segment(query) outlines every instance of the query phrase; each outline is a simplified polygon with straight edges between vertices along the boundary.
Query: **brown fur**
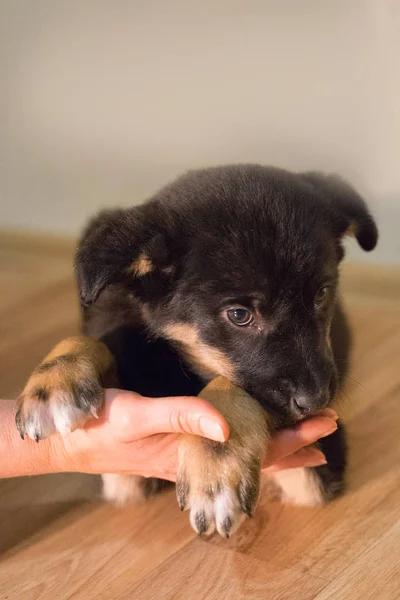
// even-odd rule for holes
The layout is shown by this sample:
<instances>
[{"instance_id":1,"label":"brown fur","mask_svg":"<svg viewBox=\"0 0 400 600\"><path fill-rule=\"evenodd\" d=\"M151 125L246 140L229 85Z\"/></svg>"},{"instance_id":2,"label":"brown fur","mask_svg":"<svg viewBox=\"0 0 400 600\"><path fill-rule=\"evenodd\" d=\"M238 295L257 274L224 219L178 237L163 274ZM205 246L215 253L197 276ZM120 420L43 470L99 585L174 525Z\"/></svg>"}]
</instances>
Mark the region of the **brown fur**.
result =
<instances>
[{"instance_id":1,"label":"brown fur","mask_svg":"<svg viewBox=\"0 0 400 600\"><path fill-rule=\"evenodd\" d=\"M152 263L149 257L143 252L138 258L134 260L128 268L127 271L129 273L139 277L142 277L148 274L152 271L153 267Z\"/></svg>"},{"instance_id":2,"label":"brown fur","mask_svg":"<svg viewBox=\"0 0 400 600\"><path fill-rule=\"evenodd\" d=\"M168 339L178 344L182 354L190 365L207 380L211 380L217 372L233 382L234 380L234 370L229 360L221 351L202 342L198 332L193 325L176 323L168 325L162 329L163 335Z\"/></svg>"},{"instance_id":3,"label":"brown fur","mask_svg":"<svg viewBox=\"0 0 400 600\"><path fill-rule=\"evenodd\" d=\"M227 538L240 525L244 513L251 516L258 499L261 463L267 451L267 443L269 439L269 431L266 414L258 403L242 390L223 377L217 377L199 395L213 404L226 419L230 427L230 438L223 444L191 435L183 435L179 449L179 469L177 483L177 494L181 509L190 509L192 525L198 533L211 533L217 528L220 534Z\"/></svg>"},{"instance_id":4,"label":"brown fur","mask_svg":"<svg viewBox=\"0 0 400 600\"><path fill-rule=\"evenodd\" d=\"M26 434L38 441L56 431L65 434L79 426L92 416L97 416L103 401L103 386L112 384L115 380L115 367L112 355L104 344L85 336L67 338L57 344L32 373L17 403L17 424L22 437ZM60 425L61 421L66 421L65 425Z\"/></svg>"},{"instance_id":5,"label":"brown fur","mask_svg":"<svg viewBox=\"0 0 400 600\"><path fill-rule=\"evenodd\" d=\"M357 224L354 220L347 229L344 234L344 236L348 236L357 237L358 229L359 229Z\"/></svg>"}]
</instances>

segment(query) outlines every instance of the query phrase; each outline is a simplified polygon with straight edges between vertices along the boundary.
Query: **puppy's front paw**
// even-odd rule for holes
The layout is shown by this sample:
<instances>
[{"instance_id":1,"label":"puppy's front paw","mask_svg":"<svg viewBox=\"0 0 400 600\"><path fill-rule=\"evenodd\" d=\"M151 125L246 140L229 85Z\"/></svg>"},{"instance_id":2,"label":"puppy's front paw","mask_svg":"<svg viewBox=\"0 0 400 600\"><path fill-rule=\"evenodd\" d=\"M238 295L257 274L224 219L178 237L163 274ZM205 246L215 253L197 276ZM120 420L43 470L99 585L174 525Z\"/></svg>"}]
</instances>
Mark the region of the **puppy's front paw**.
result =
<instances>
[{"instance_id":1,"label":"puppy's front paw","mask_svg":"<svg viewBox=\"0 0 400 600\"><path fill-rule=\"evenodd\" d=\"M103 390L95 366L86 356L71 353L58 356L42 363L33 373L27 383L17 403L16 424L22 438L26 435L37 442L57 432L64 436L83 424L91 416L96 416L103 402Z\"/></svg>"},{"instance_id":2,"label":"puppy's front paw","mask_svg":"<svg viewBox=\"0 0 400 600\"><path fill-rule=\"evenodd\" d=\"M193 528L198 534L213 534L216 529L221 536L227 538L238 529L246 515L251 517L258 499L260 483L260 457L239 446L233 445L229 442L223 444L195 438L182 441L180 451L180 464L177 481L177 498L181 510L190 510L190 521Z\"/></svg>"}]
</instances>

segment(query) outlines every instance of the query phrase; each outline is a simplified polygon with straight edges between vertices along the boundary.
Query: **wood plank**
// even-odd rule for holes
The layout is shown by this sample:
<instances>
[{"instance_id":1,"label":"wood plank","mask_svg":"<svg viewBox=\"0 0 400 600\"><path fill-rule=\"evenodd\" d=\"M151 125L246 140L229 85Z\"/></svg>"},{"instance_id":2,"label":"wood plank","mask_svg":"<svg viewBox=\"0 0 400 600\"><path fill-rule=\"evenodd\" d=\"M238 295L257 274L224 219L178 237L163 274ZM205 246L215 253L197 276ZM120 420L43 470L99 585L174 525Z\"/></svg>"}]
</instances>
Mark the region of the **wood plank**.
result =
<instances>
[{"instance_id":1,"label":"wood plank","mask_svg":"<svg viewBox=\"0 0 400 600\"><path fill-rule=\"evenodd\" d=\"M198 600L217 598L221 600L242 599L267 600L281 600L292 597L294 588L296 600L309 600L325 587L325 582L309 574L289 568L285 568L261 561L243 554L234 552L224 547L211 546L205 541L197 539L164 562L158 569L152 571L137 584L129 587L116 597L116 600L184 600L191 598Z\"/></svg>"},{"instance_id":2,"label":"wood plank","mask_svg":"<svg viewBox=\"0 0 400 600\"><path fill-rule=\"evenodd\" d=\"M330 600L340 598L340 600L384 600L395 600L400 599L399 578L400 548L399 544L400 534L400 522L397 522L389 531L385 533L377 543L368 547L359 561L350 563L340 576L316 596L315 600Z\"/></svg>"}]
</instances>

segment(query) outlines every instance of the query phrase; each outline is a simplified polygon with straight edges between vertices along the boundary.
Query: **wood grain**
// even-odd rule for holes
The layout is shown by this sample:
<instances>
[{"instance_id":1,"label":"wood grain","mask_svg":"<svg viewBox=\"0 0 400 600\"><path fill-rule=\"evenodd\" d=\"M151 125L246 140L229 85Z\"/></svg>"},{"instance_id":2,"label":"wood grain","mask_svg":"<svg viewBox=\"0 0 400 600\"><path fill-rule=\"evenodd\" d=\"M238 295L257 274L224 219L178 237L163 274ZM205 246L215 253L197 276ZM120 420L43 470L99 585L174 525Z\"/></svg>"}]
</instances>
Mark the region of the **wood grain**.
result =
<instances>
[{"instance_id":1,"label":"wood grain","mask_svg":"<svg viewBox=\"0 0 400 600\"><path fill-rule=\"evenodd\" d=\"M81 475L58 475L0 481L0 599L29 600L191 599L233 599L360 600L390 600L400 598L400 291L400 272L396 270L361 266L344 266L342 292L356 337L349 382L339 409L347 422L350 434L350 460L347 495L324 509L282 507L267 494L267 485L254 518L228 542L215 537L208 541L195 538L186 516L177 509L173 489L143 506L118 509L102 504L97 497L98 478ZM16 398L30 371L55 342L78 331L78 310L71 268L75 240L2 233L0 237L0 397Z\"/></svg>"}]
</instances>

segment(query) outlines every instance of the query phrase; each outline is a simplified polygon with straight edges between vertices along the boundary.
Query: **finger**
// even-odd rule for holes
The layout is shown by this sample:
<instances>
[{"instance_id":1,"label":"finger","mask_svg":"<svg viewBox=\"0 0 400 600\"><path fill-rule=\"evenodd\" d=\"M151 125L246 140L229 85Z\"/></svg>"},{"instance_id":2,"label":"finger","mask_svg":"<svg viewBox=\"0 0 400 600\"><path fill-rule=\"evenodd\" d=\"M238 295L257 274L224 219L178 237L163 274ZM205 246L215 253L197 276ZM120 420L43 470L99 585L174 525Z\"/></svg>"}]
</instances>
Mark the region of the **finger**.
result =
<instances>
[{"instance_id":1,"label":"finger","mask_svg":"<svg viewBox=\"0 0 400 600\"><path fill-rule=\"evenodd\" d=\"M188 433L205 437L217 441L223 442L229 437L229 426L223 416L208 401L195 397L146 398L134 393L118 390L106 390L106 417L110 425L118 427L120 432L120 438L130 441L160 433Z\"/></svg>"},{"instance_id":2,"label":"finger","mask_svg":"<svg viewBox=\"0 0 400 600\"><path fill-rule=\"evenodd\" d=\"M203 436L216 441L223 442L229 437L229 425L215 407L205 400L195 397L170 397L161 400L157 399L145 399L143 406L143 431L147 431L149 436L155 433L167 432L186 433Z\"/></svg>"},{"instance_id":3,"label":"finger","mask_svg":"<svg viewBox=\"0 0 400 600\"><path fill-rule=\"evenodd\" d=\"M319 450L315 448L307 448L307 447L299 450L295 453L289 456L283 458L277 461L273 464L262 470L263 472L268 473L293 468L314 467L321 466L327 463L325 455Z\"/></svg>"},{"instance_id":4,"label":"finger","mask_svg":"<svg viewBox=\"0 0 400 600\"><path fill-rule=\"evenodd\" d=\"M339 416L335 410L331 408L326 408L316 414L315 417L318 416L324 416L332 419L335 421L339 420Z\"/></svg>"},{"instance_id":5,"label":"finger","mask_svg":"<svg viewBox=\"0 0 400 600\"><path fill-rule=\"evenodd\" d=\"M285 429L277 433L273 439L268 456L269 465L283 458L296 452L305 446L309 446L321 438L332 434L337 428L337 424L335 420L323 416L319 416L300 423L296 427Z\"/></svg>"}]
</instances>

